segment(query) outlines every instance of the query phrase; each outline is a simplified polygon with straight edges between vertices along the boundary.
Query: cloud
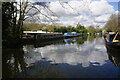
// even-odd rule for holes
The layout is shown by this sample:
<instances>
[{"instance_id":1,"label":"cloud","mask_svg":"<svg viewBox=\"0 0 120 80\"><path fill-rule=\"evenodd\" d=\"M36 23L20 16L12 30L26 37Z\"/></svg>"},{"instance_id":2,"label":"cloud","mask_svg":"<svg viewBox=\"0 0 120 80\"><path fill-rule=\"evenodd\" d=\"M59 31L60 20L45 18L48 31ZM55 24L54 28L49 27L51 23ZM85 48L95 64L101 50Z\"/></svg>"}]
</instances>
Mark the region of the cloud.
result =
<instances>
[{"instance_id":1,"label":"cloud","mask_svg":"<svg viewBox=\"0 0 120 80\"><path fill-rule=\"evenodd\" d=\"M107 19L109 18L111 14L106 14L104 15L100 15L102 16L95 17L95 21L98 22L102 22L100 23L104 22L103 23L109 20Z\"/></svg>"},{"instance_id":2,"label":"cloud","mask_svg":"<svg viewBox=\"0 0 120 80\"><path fill-rule=\"evenodd\" d=\"M66 4L63 3L61 7L60 1L59 3L58 1L50 3L50 9L58 15L59 15L61 20L63 23L64 24L65 22L65 25L70 25L72 22L73 24L72 23L73 27L76 22L76 25L79 21L82 25L88 26L90 25L94 25L98 24L96 25L103 24L101 25L105 24L106 20L107 21L111 14L113 14L115 12L113 8L113 6L109 5L107 1L88 1L82 0L84 1L70 1ZM61 17L64 17L62 20ZM66 20L66 21L64 20L65 18Z\"/></svg>"},{"instance_id":3,"label":"cloud","mask_svg":"<svg viewBox=\"0 0 120 80\"><path fill-rule=\"evenodd\" d=\"M44 8L40 9L43 14L46 14L44 15L39 14L37 15L41 18L41 22L45 22L44 23L48 21L48 22L52 21L48 18L44 16L47 15L47 16L53 18L51 19L57 23L61 23L66 26L70 25L75 26L78 22L83 25L87 27L88 26L92 25L97 26L95 25L99 26L97 25L103 26L109 18L111 15L112 14L116 13L112 5L108 4L108 2L103 0L99 1L85 0L78 1L74 0L73 1L63 2L57 1L51 2L47 4L48 8L49 9ZM38 8L40 7L39 5Z\"/></svg>"},{"instance_id":4,"label":"cloud","mask_svg":"<svg viewBox=\"0 0 120 80\"><path fill-rule=\"evenodd\" d=\"M104 41L100 39L96 39L92 42L86 41L82 46L78 46L75 42L75 44L71 44L57 45L51 45L44 47L34 48L31 46L24 46L25 56L26 58L25 59L27 64L30 65L32 64L30 63L35 63L37 61L42 59L40 58L46 58L47 60L51 60L55 62L56 63L66 63L72 65L82 64L82 67L89 67L90 63L94 63L93 64L96 62L99 63L100 66L105 64L106 62L104 61L108 60L108 55L107 57L106 49L104 45ZM97 66L99 65L94 65ZM26 52L27 51L29 52Z\"/></svg>"},{"instance_id":5,"label":"cloud","mask_svg":"<svg viewBox=\"0 0 120 80\"><path fill-rule=\"evenodd\" d=\"M97 16L107 14L112 14L114 11L113 6L109 5L107 1L95 1L90 4L90 8L92 12L93 15Z\"/></svg>"}]
</instances>

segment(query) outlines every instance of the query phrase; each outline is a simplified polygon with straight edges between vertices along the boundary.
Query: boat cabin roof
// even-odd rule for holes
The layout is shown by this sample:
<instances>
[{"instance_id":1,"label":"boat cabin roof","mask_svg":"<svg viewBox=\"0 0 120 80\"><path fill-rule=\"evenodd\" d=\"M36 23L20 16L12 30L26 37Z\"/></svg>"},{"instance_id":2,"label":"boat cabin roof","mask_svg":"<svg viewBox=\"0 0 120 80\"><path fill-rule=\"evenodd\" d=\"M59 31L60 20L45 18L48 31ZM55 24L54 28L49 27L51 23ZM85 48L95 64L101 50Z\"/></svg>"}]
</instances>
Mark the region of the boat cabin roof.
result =
<instances>
[{"instance_id":1,"label":"boat cabin roof","mask_svg":"<svg viewBox=\"0 0 120 80\"><path fill-rule=\"evenodd\" d=\"M111 35L110 34L110 38L112 38L112 42L120 42L120 33L118 31L118 33Z\"/></svg>"}]
</instances>

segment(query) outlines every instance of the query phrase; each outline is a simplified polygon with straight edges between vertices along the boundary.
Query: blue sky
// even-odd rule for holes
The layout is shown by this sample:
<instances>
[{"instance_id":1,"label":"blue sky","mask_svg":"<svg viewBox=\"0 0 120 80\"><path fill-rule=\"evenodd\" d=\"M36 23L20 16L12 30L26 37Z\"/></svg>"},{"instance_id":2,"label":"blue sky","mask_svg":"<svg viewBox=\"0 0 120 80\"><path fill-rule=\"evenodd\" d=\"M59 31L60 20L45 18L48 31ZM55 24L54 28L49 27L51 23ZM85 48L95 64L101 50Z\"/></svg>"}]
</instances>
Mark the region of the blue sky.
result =
<instances>
[{"instance_id":1,"label":"blue sky","mask_svg":"<svg viewBox=\"0 0 120 80\"><path fill-rule=\"evenodd\" d=\"M115 10L118 10L118 2L109 2L109 4L113 6Z\"/></svg>"}]
</instances>

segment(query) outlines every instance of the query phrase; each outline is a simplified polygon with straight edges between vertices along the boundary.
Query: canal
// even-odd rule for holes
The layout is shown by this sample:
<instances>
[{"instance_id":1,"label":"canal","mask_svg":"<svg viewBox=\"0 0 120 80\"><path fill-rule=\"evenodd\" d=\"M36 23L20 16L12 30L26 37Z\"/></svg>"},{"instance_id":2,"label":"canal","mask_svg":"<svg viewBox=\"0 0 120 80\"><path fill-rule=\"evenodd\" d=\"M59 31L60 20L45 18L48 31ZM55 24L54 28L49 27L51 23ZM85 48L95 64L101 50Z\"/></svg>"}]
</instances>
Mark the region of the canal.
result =
<instances>
[{"instance_id":1,"label":"canal","mask_svg":"<svg viewBox=\"0 0 120 80\"><path fill-rule=\"evenodd\" d=\"M2 74L3 78L120 78L120 67L118 66L116 66L115 61L111 60L112 59L110 55L107 52L104 39L101 37L76 37L78 38L73 38L69 39L59 40L44 42L39 42L39 41L33 44L25 44L20 47L22 48L16 49L9 49L3 50L3 55L2 59L3 70ZM117 58L120 62L120 57L116 56L119 58Z\"/></svg>"}]
</instances>

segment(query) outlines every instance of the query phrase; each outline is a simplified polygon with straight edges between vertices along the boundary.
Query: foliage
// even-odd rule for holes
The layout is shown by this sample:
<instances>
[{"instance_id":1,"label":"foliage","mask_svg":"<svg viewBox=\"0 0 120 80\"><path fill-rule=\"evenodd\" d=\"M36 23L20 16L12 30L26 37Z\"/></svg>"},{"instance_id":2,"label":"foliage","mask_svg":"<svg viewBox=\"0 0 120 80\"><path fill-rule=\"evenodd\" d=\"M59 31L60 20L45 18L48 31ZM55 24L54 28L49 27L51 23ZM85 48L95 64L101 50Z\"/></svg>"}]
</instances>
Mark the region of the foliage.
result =
<instances>
[{"instance_id":1,"label":"foliage","mask_svg":"<svg viewBox=\"0 0 120 80\"><path fill-rule=\"evenodd\" d=\"M119 25L120 23L118 21L118 15L114 14L113 15L112 14L104 27L105 30L109 32L110 31L117 32L115 31L120 31L120 26Z\"/></svg>"},{"instance_id":2,"label":"foliage","mask_svg":"<svg viewBox=\"0 0 120 80\"><path fill-rule=\"evenodd\" d=\"M76 43L79 45L83 44L87 39L88 36L86 34L85 36L81 36L83 37L81 38L76 39Z\"/></svg>"},{"instance_id":3,"label":"foliage","mask_svg":"<svg viewBox=\"0 0 120 80\"><path fill-rule=\"evenodd\" d=\"M29 21L25 21L23 25L23 30L25 31L29 30L27 31L31 30L35 31L36 30L42 30L43 27L47 25L43 24L40 25L35 23L36 22Z\"/></svg>"},{"instance_id":4,"label":"foliage","mask_svg":"<svg viewBox=\"0 0 120 80\"><path fill-rule=\"evenodd\" d=\"M94 27L95 26L89 26L87 29L89 33L95 33L96 31Z\"/></svg>"},{"instance_id":5,"label":"foliage","mask_svg":"<svg viewBox=\"0 0 120 80\"><path fill-rule=\"evenodd\" d=\"M61 33L70 32L74 32L72 31L79 32L83 32L81 33L87 32L87 31L84 26L81 26L81 25L78 27L77 28L72 26L65 27L65 26L48 25L44 24L37 24L34 22L29 23L31 24L25 23L24 23L26 19L31 18L29 19L34 20L33 17L38 14L42 14L44 17L49 18L49 16L45 14L41 13L40 9L45 8L47 9L48 7L45 5L41 5L42 8L38 9L35 5L37 5L36 3L32 3L30 2L29 4L28 0L25 1L25 2L22 0L19 1L21 2L3 2L2 5L2 17L5 17L3 18L2 19L3 36L3 44L5 40L6 45L7 44L9 43L12 44L15 42L20 42L22 37L23 31L24 30L42 30L52 32L63 32ZM34 12L30 11L33 9L34 9ZM18 15L19 13L19 17ZM7 41L8 43L6 43Z\"/></svg>"},{"instance_id":6,"label":"foliage","mask_svg":"<svg viewBox=\"0 0 120 80\"><path fill-rule=\"evenodd\" d=\"M82 32L83 33L87 33L87 29L83 26L78 24L76 27L76 32L81 33Z\"/></svg>"},{"instance_id":7,"label":"foliage","mask_svg":"<svg viewBox=\"0 0 120 80\"><path fill-rule=\"evenodd\" d=\"M64 33L69 32L67 33L72 32L85 33L87 33L87 29L83 26L80 25L76 27L70 26L66 27L64 26L52 25L42 24L38 24L30 21L26 21L28 22L24 23L23 28L23 30L40 30L52 32L59 32ZM29 23L29 24L28 25L28 23Z\"/></svg>"},{"instance_id":8,"label":"foliage","mask_svg":"<svg viewBox=\"0 0 120 80\"><path fill-rule=\"evenodd\" d=\"M69 32L67 33L72 32L83 33L87 33L87 30L84 26L78 25L75 27L70 26L66 27L62 26L63 27L56 27L55 32L60 32L64 33Z\"/></svg>"},{"instance_id":9,"label":"foliage","mask_svg":"<svg viewBox=\"0 0 120 80\"><path fill-rule=\"evenodd\" d=\"M90 35L95 35L95 33L101 33L102 31L102 29L98 27L96 29L94 26L90 26L87 28L87 32L88 31Z\"/></svg>"},{"instance_id":10,"label":"foliage","mask_svg":"<svg viewBox=\"0 0 120 80\"><path fill-rule=\"evenodd\" d=\"M33 20L33 16L38 15L36 14L40 13L40 10L36 7L34 6L37 5L30 2L29 4L28 0L24 1L25 0L20 0L20 2L3 2L2 5L2 18L3 16L2 20L3 38L2 37L3 43L3 44L6 43L6 44L11 43L11 45L13 41L13 43L17 42L21 42L20 41L22 37L22 33L24 28L23 29L23 24L24 20L25 20L31 17ZM33 24L35 25L31 25L32 27L36 26L39 27L38 24ZM29 12L33 9L35 9L33 13L31 11L31 13ZM41 13L43 15L47 17L48 19L49 17ZM26 28L30 29L27 27L26 27ZM43 28L38 28L41 29ZM19 13L19 17L18 15ZM25 26L27 26L26 24Z\"/></svg>"}]
</instances>

